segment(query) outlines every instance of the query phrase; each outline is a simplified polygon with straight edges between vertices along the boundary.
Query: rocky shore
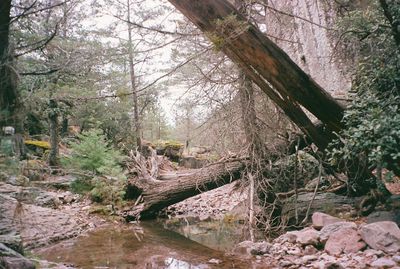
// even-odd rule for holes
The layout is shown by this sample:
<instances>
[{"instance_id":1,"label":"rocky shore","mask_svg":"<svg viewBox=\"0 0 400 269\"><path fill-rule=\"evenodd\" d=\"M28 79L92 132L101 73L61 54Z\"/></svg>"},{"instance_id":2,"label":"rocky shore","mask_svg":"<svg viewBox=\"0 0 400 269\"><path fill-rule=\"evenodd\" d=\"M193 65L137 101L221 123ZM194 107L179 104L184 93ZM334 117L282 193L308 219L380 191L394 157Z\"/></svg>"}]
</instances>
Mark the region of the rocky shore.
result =
<instances>
[{"instance_id":1,"label":"rocky shore","mask_svg":"<svg viewBox=\"0 0 400 269\"><path fill-rule=\"evenodd\" d=\"M89 214L91 210L90 201L82 196L68 191L51 188L36 187L26 183L30 181L26 177L21 180L8 178L0 183L0 268L15 269L34 268L38 261L35 262L29 259L25 258L27 251L38 247L50 245L64 239L75 237L83 232L91 229L104 223L104 220L94 215Z\"/></svg>"},{"instance_id":2,"label":"rocky shore","mask_svg":"<svg viewBox=\"0 0 400 269\"><path fill-rule=\"evenodd\" d=\"M369 268L400 268L400 230L396 223L388 221L384 221L367 224L347 221L318 212L313 214L312 219L312 226L298 231L291 231L284 234L270 242L257 242L245 241L238 244L233 250L234 255L251 256L255 258L259 268L288 268L293 269L302 268L328 269L343 268L352 268L356 269Z\"/></svg>"}]
</instances>

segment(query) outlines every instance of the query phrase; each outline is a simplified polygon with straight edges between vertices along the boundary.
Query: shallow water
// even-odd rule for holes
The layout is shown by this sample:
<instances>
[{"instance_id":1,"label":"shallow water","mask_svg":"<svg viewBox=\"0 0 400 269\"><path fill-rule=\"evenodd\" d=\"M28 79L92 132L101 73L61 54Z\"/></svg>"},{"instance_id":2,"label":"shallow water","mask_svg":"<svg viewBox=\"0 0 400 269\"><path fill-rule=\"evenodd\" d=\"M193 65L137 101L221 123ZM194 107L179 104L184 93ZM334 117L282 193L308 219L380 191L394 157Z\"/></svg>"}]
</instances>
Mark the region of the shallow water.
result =
<instances>
[{"instance_id":1,"label":"shallow water","mask_svg":"<svg viewBox=\"0 0 400 269\"><path fill-rule=\"evenodd\" d=\"M218 220L200 221L195 217L189 217L187 218L183 218L168 220L164 222L164 227L169 230L171 230L183 235L188 238L210 248L222 251L231 251L237 243L250 239L250 233L246 225L237 220L228 217ZM256 232L255 233L256 239L262 239L262 235Z\"/></svg>"},{"instance_id":2,"label":"shallow water","mask_svg":"<svg viewBox=\"0 0 400 269\"><path fill-rule=\"evenodd\" d=\"M51 247L40 249L33 252L41 258L53 262L71 264L78 268L110 268L129 269L133 268L154 269L201 269L224 268L237 268L241 269L256 268L266 268L255 264L250 260L240 260L226 255L221 251L212 249L189 239L178 233L164 229L161 223L153 222L143 222L139 225L111 226L100 228L85 235L71 240L65 241ZM219 261L219 264L210 263L211 258Z\"/></svg>"}]
</instances>

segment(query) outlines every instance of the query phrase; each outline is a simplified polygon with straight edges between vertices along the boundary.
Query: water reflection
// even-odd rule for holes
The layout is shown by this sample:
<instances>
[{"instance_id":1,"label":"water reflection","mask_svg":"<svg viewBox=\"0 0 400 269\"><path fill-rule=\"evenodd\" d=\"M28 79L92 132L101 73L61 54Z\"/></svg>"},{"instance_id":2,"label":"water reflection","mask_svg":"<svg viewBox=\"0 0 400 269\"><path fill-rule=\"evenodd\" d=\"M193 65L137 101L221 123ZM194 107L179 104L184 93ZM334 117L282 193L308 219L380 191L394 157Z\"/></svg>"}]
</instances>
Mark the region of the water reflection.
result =
<instances>
[{"instance_id":1,"label":"water reflection","mask_svg":"<svg viewBox=\"0 0 400 269\"><path fill-rule=\"evenodd\" d=\"M250 239L250 233L248 229L248 226L241 223L239 221L222 219L223 220L215 220L201 221L195 217L189 217L177 219L167 220L164 225L164 227L183 235L189 239L190 239L208 247L222 251L230 251L238 243ZM261 232L256 232L256 238L264 239Z\"/></svg>"},{"instance_id":2,"label":"water reflection","mask_svg":"<svg viewBox=\"0 0 400 269\"><path fill-rule=\"evenodd\" d=\"M195 265L185 261L170 257L166 258L158 256L159 257L153 257L153 260L160 259L162 260L160 264L159 260L158 262L152 262L150 267L146 267L149 269L207 269L211 268L209 266L205 264L201 264Z\"/></svg>"},{"instance_id":3,"label":"water reflection","mask_svg":"<svg viewBox=\"0 0 400 269\"><path fill-rule=\"evenodd\" d=\"M226 256L222 252L212 249L186 238L179 234L165 229L158 223L150 222L152 223L142 223L141 226L112 226L103 228L89 233L85 236L82 236L72 240L63 242L52 247L36 250L35 253L42 258L52 262L72 264L78 268L108 268L129 269L133 268L148 269L203 269L226 268L251 268L249 262L236 260ZM216 265L208 262L212 259L216 259L220 260L220 264Z\"/></svg>"}]
</instances>

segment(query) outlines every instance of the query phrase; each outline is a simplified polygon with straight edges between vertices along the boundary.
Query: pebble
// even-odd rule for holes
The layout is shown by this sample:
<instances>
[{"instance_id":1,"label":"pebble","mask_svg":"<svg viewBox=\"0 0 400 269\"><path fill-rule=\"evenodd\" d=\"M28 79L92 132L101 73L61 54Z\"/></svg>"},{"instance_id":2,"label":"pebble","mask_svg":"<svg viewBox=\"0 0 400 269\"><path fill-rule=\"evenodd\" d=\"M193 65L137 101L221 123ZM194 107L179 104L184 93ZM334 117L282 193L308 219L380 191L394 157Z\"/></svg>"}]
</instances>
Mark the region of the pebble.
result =
<instances>
[{"instance_id":1,"label":"pebble","mask_svg":"<svg viewBox=\"0 0 400 269\"><path fill-rule=\"evenodd\" d=\"M395 266L396 266L396 262L391 259L387 258L380 258L371 263L371 266L377 268L391 268Z\"/></svg>"},{"instance_id":2,"label":"pebble","mask_svg":"<svg viewBox=\"0 0 400 269\"><path fill-rule=\"evenodd\" d=\"M222 263L222 261L218 259L213 258L209 260L208 263L213 264L218 264Z\"/></svg>"},{"instance_id":3,"label":"pebble","mask_svg":"<svg viewBox=\"0 0 400 269\"><path fill-rule=\"evenodd\" d=\"M400 255L396 255L392 257L393 261L397 262L395 263L400 263Z\"/></svg>"}]
</instances>

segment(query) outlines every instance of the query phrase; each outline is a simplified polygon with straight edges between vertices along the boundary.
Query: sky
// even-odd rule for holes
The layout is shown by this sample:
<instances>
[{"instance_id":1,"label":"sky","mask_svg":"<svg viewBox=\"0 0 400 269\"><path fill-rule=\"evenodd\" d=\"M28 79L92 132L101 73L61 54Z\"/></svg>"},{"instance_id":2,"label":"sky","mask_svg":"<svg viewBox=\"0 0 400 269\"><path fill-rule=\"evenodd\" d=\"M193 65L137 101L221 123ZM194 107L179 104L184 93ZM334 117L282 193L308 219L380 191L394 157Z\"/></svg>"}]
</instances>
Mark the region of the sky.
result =
<instances>
[{"instance_id":1,"label":"sky","mask_svg":"<svg viewBox=\"0 0 400 269\"><path fill-rule=\"evenodd\" d=\"M143 78L143 86L152 83L157 80L167 72L179 64L171 61L172 50L179 47L179 43L173 43L155 51L149 52L144 55L148 57L144 62L135 65L135 72L140 75L146 74ZM84 27L92 29L107 29L108 27L118 25L115 30L115 38L110 38L104 39L104 42L109 42L112 44L118 44L118 38L128 40L128 28L126 23L118 20L115 16L121 14L126 18L126 13L111 6L107 9L99 9L95 16L89 16L83 23ZM162 22L163 30L174 32L176 29L176 21L183 18L168 1L158 0L145 0L141 7L149 11L157 11L160 7L165 6L171 10L163 14L156 16L145 21L139 16L133 16L132 21L139 23L147 27L154 27ZM155 84L163 88L160 100L160 104L165 112L168 122L172 125L174 118L174 107L178 100L182 98L185 93L185 89L184 85L177 84L173 85L165 85L169 78L167 77L160 80ZM166 36L160 33L153 32L144 38L149 42L164 43L177 37L175 36ZM137 46L137 50L142 51L147 50L153 46L142 43ZM132 5L133 13L140 12L137 6ZM134 33L133 39L138 39L141 37ZM100 1L96 1L98 5L105 0ZM140 54L140 59L144 56ZM85 2L89 4L90 0Z\"/></svg>"}]
</instances>

